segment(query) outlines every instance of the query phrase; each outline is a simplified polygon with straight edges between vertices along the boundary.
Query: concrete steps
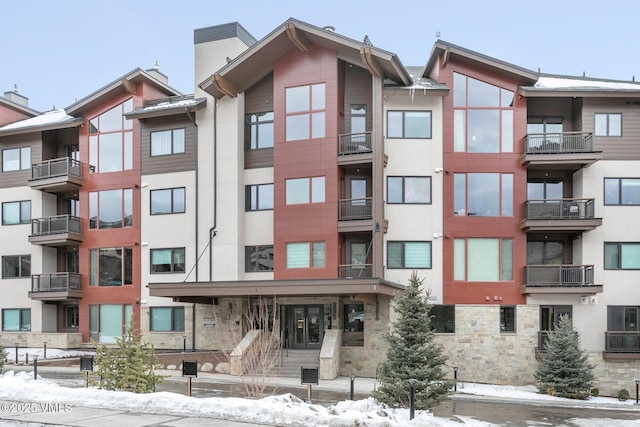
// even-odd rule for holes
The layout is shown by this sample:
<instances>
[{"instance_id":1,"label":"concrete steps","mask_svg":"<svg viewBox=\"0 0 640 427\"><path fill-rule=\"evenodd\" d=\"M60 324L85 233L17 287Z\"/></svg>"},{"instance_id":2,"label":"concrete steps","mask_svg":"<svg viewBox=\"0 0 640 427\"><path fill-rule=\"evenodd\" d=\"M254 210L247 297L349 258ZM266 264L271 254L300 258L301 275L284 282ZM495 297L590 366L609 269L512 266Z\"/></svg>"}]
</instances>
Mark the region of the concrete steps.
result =
<instances>
[{"instance_id":1,"label":"concrete steps","mask_svg":"<svg viewBox=\"0 0 640 427\"><path fill-rule=\"evenodd\" d=\"M301 367L319 367L319 360L320 350L309 350L287 349L283 349L282 357L283 365L280 372L280 376L291 378L300 378Z\"/></svg>"}]
</instances>

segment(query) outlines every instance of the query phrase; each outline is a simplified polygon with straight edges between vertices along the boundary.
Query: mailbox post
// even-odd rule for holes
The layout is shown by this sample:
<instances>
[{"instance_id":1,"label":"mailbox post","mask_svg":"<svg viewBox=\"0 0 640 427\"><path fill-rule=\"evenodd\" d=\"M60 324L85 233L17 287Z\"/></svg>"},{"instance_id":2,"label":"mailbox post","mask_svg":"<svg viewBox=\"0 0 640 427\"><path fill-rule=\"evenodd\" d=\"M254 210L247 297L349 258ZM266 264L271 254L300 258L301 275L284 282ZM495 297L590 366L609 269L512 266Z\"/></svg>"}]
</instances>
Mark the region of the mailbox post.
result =
<instances>
[{"instance_id":1,"label":"mailbox post","mask_svg":"<svg viewBox=\"0 0 640 427\"><path fill-rule=\"evenodd\" d=\"M93 364L94 360L93 356L81 356L80 359L80 369L83 374L85 387L86 389L88 386L88 376L90 371L93 371Z\"/></svg>"},{"instance_id":2,"label":"mailbox post","mask_svg":"<svg viewBox=\"0 0 640 427\"><path fill-rule=\"evenodd\" d=\"M191 384L193 376L197 377L197 361L184 361L183 359L182 366L182 375L187 377L187 396L191 397L191 390L192 388Z\"/></svg>"},{"instance_id":3,"label":"mailbox post","mask_svg":"<svg viewBox=\"0 0 640 427\"><path fill-rule=\"evenodd\" d=\"M307 384L307 402L311 403L312 390L311 386L312 384L319 385L319 367L301 367L301 384Z\"/></svg>"}]
</instances>

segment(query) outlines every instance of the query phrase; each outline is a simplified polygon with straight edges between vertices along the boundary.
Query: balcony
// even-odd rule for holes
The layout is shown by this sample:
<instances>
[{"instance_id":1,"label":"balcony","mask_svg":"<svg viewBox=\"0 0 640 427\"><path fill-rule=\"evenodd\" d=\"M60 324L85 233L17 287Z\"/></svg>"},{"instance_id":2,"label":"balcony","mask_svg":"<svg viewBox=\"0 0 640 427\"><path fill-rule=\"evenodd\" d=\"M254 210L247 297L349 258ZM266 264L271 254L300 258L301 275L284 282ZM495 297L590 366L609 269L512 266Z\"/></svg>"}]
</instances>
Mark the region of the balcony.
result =
<instances>
[{"instance_id":1,"label":"balcony","mask_svg":"<svg viewBox=\"0 0 640 427\"><path fill-rule=\"evenodd\" d=\"M35 300L48 301L63 301L69 299L77 299L82 298L82 294L80 280L80 275L76 273L61 272L48 274L32 275L32 290L28 293L29 297Z\"/></svg>"},{"instance_id":2,"label":"balcony","mask_svg":"<svg viewBox=\"0 0 640 427\"><path fill-rule=\"evenodd\" d=\"M602 218L595 218L594 214L595 208L594 203L594 199L546 199L542 200L529 200L525 202L525 216L520 225L523 230L527 232L582 232L592 230L602 225Z\"/></svg>"},{"instance_id":3,"label":"balcony","mask_svg":"<svg viewBox=\"0 0 640 427\"><path fill-rule=\"evenodd\" d=\"M604 359L640 359L640 331L634 331L624 332L622 331L607 331L605 334L605 346Z\"/></svg>"},{"instance_id":4,"label":"balcony","mask_svg":"<svg viewBox=\"0 0 640 427\"><path fill-rule=\"evenodd\" d=\"M346 232L369 231L373 228L372 213L372 198L362 198L358 199L343 199L339 200L338 207L339 210L338 215L339 225L338 223L339 232Z\"/></svg>"},{"instance_id":5,"label":"balcony","mask_svg":"<svg viewBox=\"0 0 640 427\"><path fill-rule=\"evenodd\" d=\"M34 189L50 192L59 192L76 191L83 184L81 165L79 161L66 157L62 158L48 160L38 163L32 165L31 174L31 178L28 182L29 186Z\"/></svg>"},{"instance_id":6,"label":"balcony","mask_svg":"<svg viewBox=\"0 0 640 427\"><path fill-rule=\"evenodd\" d=\"M339 265L339 277L342 278L354 279L367 278L372 278L373 264L350 264L348 265Z\"/></svg>"},{"instance_id":7,"label":"balcony","mask_svg":"<svg viewBox=\"0 0 640 427\"><path fill-rule=\"evenodd\" d=\"M524 268L524 283L521 288L521 294L571 294L590 295L601 293L603 289L602 285L594 284L594 280L593 265L529 265Z\"/></svg>"},{"instance_id":8,"label":"balcony","mask_svg":"<svg viewBox=\"0 0 640 427\"><path fill-rule=\"evenodd\" d=\"M370 132L363 132L365 133L345 134L339 135L338 140L338 161L341 165L362 163L365 162L371 162L373 159L372 137Z\"/></svg>"},{"instance_id":9,"label":"balcony","mask_svg":"<svg viewBox=\"0 0 640 427\"><path fill-rule=\"evenodd\" d=\"M80 218L68 215L61 215L52 217L33 219L31 223L32 227L31 237L29 235L29 242L36 244L50 247L54 247L72 245L76 245L83 241L80 224Z\"/></svg>"},{"instance_id":10,"label":"balcony","mask_svg":"<svg viewBox=\"0 0 640 427\"><path fill-rule=\"evenodd\" d=\"M592 133L582 132L564 132L566 133L548 134L527 134L523 140L524 144L524 153L521 158L521 164L530 169L548 169L577 170L594 163L602 158L602 151L594 151Z\"/></svg>"}]
</instances>

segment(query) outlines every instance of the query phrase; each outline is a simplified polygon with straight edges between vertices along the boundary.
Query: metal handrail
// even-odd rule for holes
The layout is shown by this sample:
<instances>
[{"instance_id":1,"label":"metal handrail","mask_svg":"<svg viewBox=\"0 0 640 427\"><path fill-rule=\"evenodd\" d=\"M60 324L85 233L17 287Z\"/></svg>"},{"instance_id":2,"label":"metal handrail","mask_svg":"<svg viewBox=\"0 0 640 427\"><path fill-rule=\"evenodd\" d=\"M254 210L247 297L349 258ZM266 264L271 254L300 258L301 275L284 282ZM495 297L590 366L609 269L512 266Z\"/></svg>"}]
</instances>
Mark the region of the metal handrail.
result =
<instances>
[{"instance_id":1,"label":"metal handrail","mask_svg":"<svg viewBox=\"0 0 640 427\"><path fill-rule=\"evenodd\" d=\"M81 177L81 162L69 157L62 157L64 158L51 159L32 164L32 170L31 179L33 180L44 179L53 177L71 175Z\"/></svg>"},{"instance_id":2,"label":"metal handrail","mask_svg":"<svg viewBox=\"0 0 640 427\"><path fill-rule=\"evenodd\" d=\"M43 236L71 232L80 233L81 231L80 223L81 219L79 217L68 215L60 215L58 216L48 217L44 218L32 219L32 236Z\"/></svg>"}]
</instances>

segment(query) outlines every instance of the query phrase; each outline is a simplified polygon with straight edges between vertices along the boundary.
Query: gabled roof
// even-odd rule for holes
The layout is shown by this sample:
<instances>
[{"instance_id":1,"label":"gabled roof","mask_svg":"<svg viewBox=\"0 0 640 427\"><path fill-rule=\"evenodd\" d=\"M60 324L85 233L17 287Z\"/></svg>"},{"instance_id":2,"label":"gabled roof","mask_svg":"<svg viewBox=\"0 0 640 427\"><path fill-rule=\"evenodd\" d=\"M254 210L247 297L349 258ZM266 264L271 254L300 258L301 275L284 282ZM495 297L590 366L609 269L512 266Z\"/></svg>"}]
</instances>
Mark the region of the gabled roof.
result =
<instances>
[{"instance_id":1,"label":"gabled roof","mask_svg":"<svg viewBox=\"0 0 640 427\"><path fill-rule=\"evenodd\" d=\"M227 96L234 97L252 86L272 71L274 61L294 47L304 52L313 44L318 45L338 53L338 58L352 64L361 66L369 71L373 75L388 79L402 85L412 85L412 79L396 54L377 48L368 43L356 41L338 34L330 30L321 28L290 18L272 32L250 47L237 57L204 81L198 86L218 99Z\"/></svg>"},{"instance_id":2,"label":"gabled roof","mask_svg":"<svg viewBox=\"0 0 640 427\"><path fill-rule=\"evenodd\" d=\"M153 117L158 117L195 112L205 107L207 99L203 98L195 99L193 94L191 95L178 96L146 101L145 107L138 107L133 111L123 114L129 119L141 119Z\"/></svg>"},{"instance_id":3,"label":"gabled roof","mask_svg":"<svg viewBox=\"0 0 640 427\"><path fill-rule=\"evenodd\" d=\"M424 70L423 77L429 77L438 57L442 55L445 63L453 56L464 60L482 64L497 69L503 73L520 79L529 80L532 84L539 78L539 73L527 69L504 61L499 60L483 54L464 48L442 40L437 40L433 47Z\"/></svg>"},{"instance_id":4,"label":"gabled roof","mask_svg":"<svg viewBox=\"0 0 640 427\"><path fill-rule=\"evenodd\" d=\"M66 114L64 108L47 112L35 117L29 118L0 127L0 136L6 136L51 130L56 129L60 129L80 126L83 122L83 118L75 118Z\"/></svg>"},{"instance_id":5,"label":"gabled roof","mask_svg":"<svg viewBox=\"0 0 640 427\"><path fill-rule=\"evenodd\" d=\"M519 88L519 94L529 97L546 97L550 96L561 97L631 97L636 98L640 97L640 83L634 82L601 79L586 77L581 77L545 74L541 74L537 82L531 86L524 86Z\"/></svg>"},{"instance_id":6,"label":"gabled roof","mask_svg":"<svg viewBox=\"0 0 640 427\"><path fill-rule=\"evenodd\" d=\"M10 100L0 95L0 105L1 105L13 110L32 117L41 114L39 111L30 108Z\"/></svg>"},{"instance_id":7,"label":"gabled roof","mask_svg":"<svg viewBox=\"0 0 640 427\"><path fill-rule=\"evenodd\" d=\"M135 84L141 81L146 80L160 90L164 92L169 96L180 95L183 94L162 81L156 78L150 73L139 68L137 68L110 83L67 107L66 110L71 115L81 114L88 109L101 102L104 97L109 97L122 92L126 92L135 93Z\"/></svg>"}]
</instances>

